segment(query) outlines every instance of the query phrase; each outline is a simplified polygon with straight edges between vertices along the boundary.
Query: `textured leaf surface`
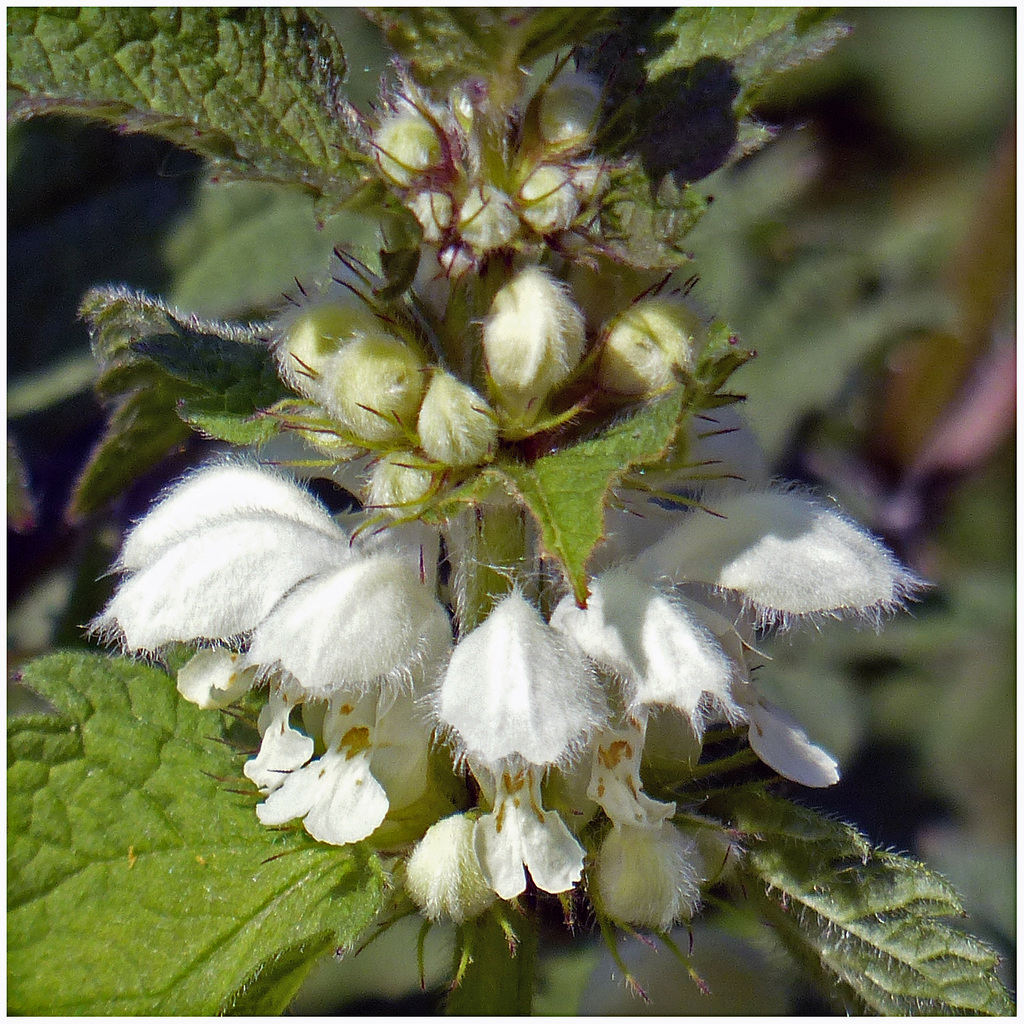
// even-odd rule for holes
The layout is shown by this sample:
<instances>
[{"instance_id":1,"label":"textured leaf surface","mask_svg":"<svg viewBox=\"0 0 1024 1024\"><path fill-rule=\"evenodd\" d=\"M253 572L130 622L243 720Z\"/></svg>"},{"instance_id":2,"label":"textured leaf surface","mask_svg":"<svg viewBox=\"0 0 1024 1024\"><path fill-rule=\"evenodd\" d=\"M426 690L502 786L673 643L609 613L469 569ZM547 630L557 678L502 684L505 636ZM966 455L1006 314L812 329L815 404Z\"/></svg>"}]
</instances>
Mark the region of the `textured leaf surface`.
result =
<instances>
[{"instance_id":1,"label":"textured leaf surface","mask_svg":"<svg viewBox=\"0 0 1024 1024\"><path fill-rule=\"evenodd\" d=\"M338 117L338 91L345 66L342 50L329 27L317 15L284 8L12 8L8 18L8 86L22 97L15 102L13 116L27 117L42 113L72 113L102 119L126 130L152 133L213 159L220 173L304 184L320 193L341 198L360 182L363 161Z\"/></svg>"},{"instance_id":2,"label":"textured leaf surface","mask_svg":"<svg viewBox=\"0 0 1024 1024\"><path fill-rule=\"evenodd\" d=\"M312 843L300 832L273 832L258 825L252 796L232 792L215 778L241 779L241 758L221 742L221 714L197 709L178 697L172 680L160 670L96 655L63 653L35 662L25 669L22 681L53 704L58 715L15 718L9 725L8 814L8 1010L20 1014L210 1015L220 1013L281 1013L316 956L354 940L379 909L384 887L377 863L357 848L340 849Z\"/></svg>"},{"instance_id":3,"label":"textured leaf surface","mask_svg":"<svg viewBox=\"0 0 1024 1024\"><path fill-rule=\"evenodd\" d=\"M274 432L274 422L256 415L286 394L276 375L272 357L259 326L239 326L183 314L164 303L128 289L93 289L84 299L80 314L89 322L95 355L106 370L99 383L100 391L119 401L107 430L76 487L71 514L81 516L101 506L188 437L187 423L218 439L240 444L262 442Z\"/></svg>"},{"instance_id":4,"label":"textured leaf surface","mask_svg":"<svg viewBox=\"0 0 1024 1024\"><path fill-rule=\"evenodd\" d=\"M807 61L821 56L849 31L845 25L829 17L829 9L770 7L716 8L684 7L675 9L657 34L671 38L670 46L646 63L647 78L652 82L677 69L691 68L701 59L716 58L728 62L739 87L736 102L737 110L745 112L757 90L774 76Z\"/></svg>"},{"instance_id":5,"label":"textured leaf surface","mask_svg":"<svg viewBox=\"0 0 1024 1024\"><path fill-rule=\"evenodd\" d=\"M963 916L961 902L949 883L920 863L870 846L866 839L850 827L779 799L747 794L730 800L731 823L745 834L747 887L777 935L827 994L848 1012L893 1015L979 1014L1002 1015L1014 1013L1013 1002L995 975L998 955L984 943L942 919Z\"/></svg>"},{"instance_id":6,"label":"textured leaf surface","mask_svg":"<svg viewBox=\"0 0 1024 1024\"><path fill-rule=\"evenodd\" d=\"M631 466L653 461L663 454L674 438L683 406L683 396L678 392L644 409L597 437L540 458L529 464L508 463L499 467L512 482L540 525L543 543L549 553L560 560L568 575L577 601L584 602L587 595L586 563L603 534L605 498L616 482Z\"/></svg>"},{"instance_id":7,"label":"textured leaf surface","mask_svg":"<svg viewBox=\"0 0 1024 1024\"><path fill-rule=\"evenodd\" d=\"M398 54L410 62L413 74L420 81L442 91L470 77L480 76L498 82L506 75L517 83L521 77L516 68L525 68L544 55L579 42L602 27L611 8L588 8L384 7L367 9L366 13L384 30L389 42Z\"/></svg>"}]
</instances>

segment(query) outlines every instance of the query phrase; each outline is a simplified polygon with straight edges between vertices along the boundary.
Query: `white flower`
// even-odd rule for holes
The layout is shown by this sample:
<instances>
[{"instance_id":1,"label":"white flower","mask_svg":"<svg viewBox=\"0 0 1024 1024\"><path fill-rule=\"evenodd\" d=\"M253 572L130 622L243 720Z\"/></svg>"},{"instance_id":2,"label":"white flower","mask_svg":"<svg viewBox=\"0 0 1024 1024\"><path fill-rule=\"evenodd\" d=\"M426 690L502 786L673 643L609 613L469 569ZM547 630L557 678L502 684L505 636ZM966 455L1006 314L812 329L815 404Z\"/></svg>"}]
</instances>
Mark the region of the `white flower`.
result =
<instances>
[{"instance_id":1,"label":"white flower","mask_svg":"<svg viewBox=\"0 0 1024 1024\"><path fill-rule=\"evenodd\" d=\"M692 581L735 593L756 610L761 624L785 624L795 616L822 614L874 616L901 606L920 584L877 540L851 521L796 492L752 491L722 496L709 506L715 514L693 513L635 559L634 567L644 575L676 584Z\"/></svg>"},{"instance_id":2,"label":"white flower","mask_svg":"<svg viewBox=\"0 0 1024 1024\"><path fill-rule=\"evenodd\" d=\"M616 569L594 579L586 609L578 608L571 596L563 599L552 614L551 625L571 637L598 666L621 679L627 704L633 713L644 714L655 706L670 706L687 716L699 737L703 731L704 720L712 711L723 710L729 718L739 716L730 694L732 664L709 629L692 613L683 599L660 589L628 570Z\"/></svg>"},{"instance_id":3,"label":"white flower","mask_svg":"<svg viewBox=\"0 0 1024 1024\"><path fill-rule=\"evenodd\" d=\"M413 684L431 680L452 642L446 612L432 595L433 571L422 567L437 555L436 530L431 551L408 543L424 531L405 531L392 547L378 537L356 545L315 500L290 480L257 466L238 464L206 468L178 486L136 527L126 542L120 565L128 574L93 628L135 650L155 652L171 642L205 641L248 650L201 650L179 673L179 691L203 707L224 707L260 678L270 680L270 697L260 716L261 750L244 771L267 798L257 812L268 825L302 817L309 832L326 842L352 842L373 832L390 806L381 777L391 777L402 804L422 792L423 784L409 783L409 772L422 781L429 730L410 716ZM298 702L329 702L322 729L327 752L313 761L314 740L290 725L291 710ZM389 717L401 735L389 731Z\"/></svg>"},{"instance_id":4,"label":"white flower","mask_svg":"<svg viewBox=\"0 0 1024 1024\"><path fill-rule=\"evenodd\" d=\"M493 811L476 822L477 853L490 883L501 898L513 898L526 888L524 864L539 887L553 893L567 890L580 878L584 852L555 812L543 810L539 781L546 767L567 763L606 718L604 700L591 669L569 640L551 628L519 592L514 592L497 604L485 621L456 645L436 699L437 718L453 736L481 784L494 790Z\"/></svg>"}]
</instances>

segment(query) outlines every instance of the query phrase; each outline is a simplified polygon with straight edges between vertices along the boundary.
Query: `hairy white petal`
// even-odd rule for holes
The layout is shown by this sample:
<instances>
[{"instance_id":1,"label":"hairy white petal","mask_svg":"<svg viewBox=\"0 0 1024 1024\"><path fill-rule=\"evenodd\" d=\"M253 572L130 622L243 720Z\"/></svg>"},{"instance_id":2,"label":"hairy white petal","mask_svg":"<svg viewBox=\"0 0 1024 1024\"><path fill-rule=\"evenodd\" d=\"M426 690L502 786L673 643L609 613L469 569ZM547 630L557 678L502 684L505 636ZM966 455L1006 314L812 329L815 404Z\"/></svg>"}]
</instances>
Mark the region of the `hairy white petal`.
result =
<instances>
[{"instance_id":1,"label":"hairy white petal","mask_svg":"<svg viewBox=\"0 0 1024 1024\"><path fill-rule=\"evenodd\" d=\"M229 464L208 467L193 474L174 487L139 523L127 537L120 553L118 567L127 570L141 569L172 543L199 529L219 520L261 512L302 523L312 529L326 532L341 544L347 541L315 498L291 480L268 469L246 464Z\"/></svg>"},{"instance_id":2,"label":"hairy white petal","mask_svg":"<svg viewBox=\"0 0 1024 1024\"><path fill-rule=\"evenodd\" d=\"M685 522L640 556L635 564L646 575L675 582L698 581L738 592L768 619L790 615L836 612L869 613L898 606L917 585L913 576L902 568L882 544L842 516L796 493L750 492L716 500L714 509L722 518L701 513L688 516Z\"/></svg>"},{"instance_id":3,"label":"hairy white petal","mask_svg":"<svg viewBox=\"0 0 1024 1024\"><path fill-rule=\"evenodd\" d=\"M276 688L272 688L268 702L260 712L259 723L262 741L258 754L247 762L243 770L246 777L256 784L264 794L272 792L281 786L292 772L296 771L309 761L314 751L314 740L289 726L289 717L294 703Z\"/></svg>"},{"instance_id":4,"label":"hairy white petal","mask_svg":"<svg viewBox=\"0 0 1024 1024\"><path fill-rule=\"evenodd\" d=\"M436 658L451 642L446 612L420 583L417 574L401 559L382 555L358 560L296 588L257 629L250 651L251 660L267 666L280 665L302 688L308 696L323 697L340 689L365 690L384 678L400 679L422 660Z\"/></svg>"},{"instance_id":5,"label":"hairy white petal","mask_svg":"<svg viewBox=\"0 0 1024 1024\"><path fill-rule=\"evenodd\" d=\"M476 822L474 833L475 848L479 863L491 888L503 899L511 899L522 893L526 887L522 838L520 832L519 815L509 815L499 820L496 813L484 816Z\"/></svg>"},{"instance_id":6,"label":"hairy white petal","mask_svg":"<svg viewBox=\"0 0 1024 1024\"><path fill-rule=\"evenodd\" d=\"M534 765L556 764L567 759L587 734L601 723L607 711L595 677L578 648L544 622L541 615L517 592L503 599L480 626L463 638L455 648L438 696L437 711L442 723L457 732L466 754L490 766L517 756Z\"/></svg>"},{"instance_id":7,"label":"hairy white petal","mask_svg":"<svg viewBox=\"0 0 1024 1024\"><path fill-rule=\"evenodd\" d=\"M346 545L299 522L268 517L266 513L254 513L209 525L171 544L156 560L123 582L103 613L93 624L93 631L122 637L126 647L135 650L153 650L173 641L228 638L255 628L288 590L307 577L344 564L350 558Z\"/></svg>"},{"instance_id":8,"label":"hairy white petal","mask_svg":"<svg viewBox=\"0 0 1024 1024\"><path fill-rule=\"evenodd\" d=\"M683 712L700 727L699 707L706 693L721 703L729 703L729 686L733 671L730 661L709 630L688 609L682 601L657 589L644 579L624 570L615 570L594 579L587 608L579 609L570 597L563 600L552 615L551 624L571 636L588 656L624 681L627 700L633 708L667 705Z\"/></svg>"},{"instance_id":9,"label":"hairy white petal","mask_svg":"<svg viewBox=\"0 0 1024 1024\"><path fill-rule=\"evenodd\" d=\"M231 704L251 688L255 680L256 666L239 653L221 648L197 652L179 671L177 677L177 689L186 699L204 709L223 708Z\"/></svg>"}]
</instances>

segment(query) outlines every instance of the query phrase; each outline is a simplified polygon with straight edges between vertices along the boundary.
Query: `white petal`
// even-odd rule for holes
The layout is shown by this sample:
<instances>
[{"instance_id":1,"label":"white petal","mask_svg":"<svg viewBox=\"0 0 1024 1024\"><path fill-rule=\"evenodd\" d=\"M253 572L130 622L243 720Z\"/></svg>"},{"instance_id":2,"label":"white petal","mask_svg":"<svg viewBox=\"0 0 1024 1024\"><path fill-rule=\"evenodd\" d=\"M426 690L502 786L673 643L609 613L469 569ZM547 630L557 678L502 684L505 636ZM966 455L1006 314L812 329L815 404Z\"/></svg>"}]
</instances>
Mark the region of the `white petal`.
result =
<instances>
[{"instance_id":1,"label":"white petal","mask_svg":"<svg viewBox=\"0 0 1024 1024\"><path fill-rule=\"evenodd\" d=\"M557 813L542 808L539 779L535 772L529 771L511 777L505 773L498 786L494 812L479 819L473 836L479 861L492 888L502 899L511 899L525 890L526 882L523 865L527 867L535 884L544 891L558 893L571 889L582 873L584 851Z\"/></svg>"},{"instance_id":2,"label":"white petal","mask_svg":"<svg viewBox=\"0 0 1024 1024\"><path fill-rule=\"evenodd\" d=\"M394 702L387 711L377 717L371 768L375 777L384 786L392 809L399 810L409 805L423 794L430 780L428 762L432 731L417 707L413 696L403 692L398 694Z\"/></svg>"},{"instance_id":3,"label":"white petal","mask_svg":"<svg viewBox=\"0 0 1024 1024\"><path fill-rule=\"evenodd\" d=\"M641 577L624 570L614 570L594 580L586 609L579 609L571 598L563 599L551 617L552 626L567 633L598 665L622 678L631 707L636 708L663 705L674 707L695 720L699 719L698 709L706 693L721 703L730 703L729 685L734 671L729 659L711 633L681 600L662 592Z\"/></svg>"},{"instance_id":4,"label":"white petal","mask_svg":"<svg viewBox=\"0 0 1024 1024\"><path fill-rule=\"evenodd\" d=\"M482 817L475 824L474 839L477 856L486 877L493 890L503 899L511 899L522 893L526 887L522 840L520 832L520 821L518 815L505 815L500 818L497 814L489 814Z\"/></svg>"},{"instance_id":5,"label":"white petal","mask_svg":"<svg viewBox=\"0 0 1024 1024\"><path fill-rule=\"evenodd\" d=\"M355 561L294 589L256 630L249 657L262 665L279 665L312 697L326 696L338 690L368 689L383 679L401 679L420 662L439 659L450 646L450 626L443 608L419 581L418 574L400 558L380 555Z\"/></svg>"},{"instance_id":6,"label":"white petal","mask_svg":"<svg viewBox=\"0 0 1024 1024\"><path fill-rule=\"evenodd\" d=\"M268 702L261 711L259 723L262 739L258 754L247 762L243 770L245 775L266 794L274 791L284 783L291 773L297 771L310 760L314 751L314 740L290 726L289 717L294 704L276 688L272 688Z\"/></svg>"},{"instance_id":7,"label":"white petal","mask_svg":"<svg viewBox=\"0 0 1024 1024\"><path fill-rule=\"evenodd\" d=\"M524 861L537 888L550 893L558 893L571 890L582 874L585 852L556 812L548 810L539 815L530 810L522 810L521 815L521 831Z\"/></svg>"},{"instance_id":8,"label":"white petal","mask_svg":"<svg viewBox=\"0 0 1024 1024\"><path fill-rule=\"evenodd\" d=\"M191 658L179 671L177 677L177 689L186 699L204 709L223 708L233 703L251 688L255 679L256 667L239 653L220 648L201 651Z\"/></svg>"},{"instance_id":9,"label":"white petal","mask_svg":"<svg viewBox=\"0 0 1024 1024\"><path fill-rule=\"evenodd\" d=\"M156 561L123 582L101 616L93 624L94 631L122 637L126 646L134 650L153 650L173 641L229 638L255 628L284 594L303 579L345 563L350 557L346 544L297 522L254 514L212 524L172 544Z\"/></svg>"},{"instance_id":10,"label":"white petal","mask_svg":"<svg viewBox=\"0 0 1024 1024\"><path fill-rule=\"evenodd\" d=\"M457 644L440 689L436 710L442 723L456 731L467 754L492 767L516 755L535 765L555 764L568 758L589 731L600 725L606 714L604 700L593 673L582 654L571 642L547 625L539 614L519 593L513 593L500 602L485 621Z\"/></svg>"},{"instance_id":11,"label":"white petal","mask_svg":"<svg viewBox=\"0 0 1024 1024\"><path fill-rule=\"evenodd\" d=\"M629 722L620 729L602 731L596 742L590 783L586 795L598 803L615 824L644 828L656 828L675 813L676 805L652 799L643 792L640 774L640 763L644 740L644 725L640 722Z\"/></svg>"},{"instance_id":12,"label":"white petal","mask_svg":"<svg viewBox=\"0 0 1024 1024\"><path fill-rule=\"evenodd\" d=\"M374 737L372 701L364 699L348 703L340 698L331 702L324 723L324 739L328 749L321 757L287 776L282 785L257 807L257 814L263 825L281 824L302 816L306 831L316 839L336 846L361 841L375 831L387 814L389 803L384 789L370 771Z\"/></svg>"},{"instance_id":13,"label":"white petal","mask_svg":"<svg viewBox=\"0 0 1024 1024\"><path fill-rule=\"evenodd\" d=\"M171 544L199 528L221 519L262 512L301 523L334 536L339 534L323 507L307 492L293 481L268 469L246 464L226 464L202 469L178 484L146 515L125 540L118 563L119 568L130 570L140 569Z\"/></svg>"},{"instance_id":14,"label":"white petal","mask_svg":"<svg viewBox=\"0 0 1024 1024\"><path fill-rule=\"evenodd\" d=\"M758 700L747 706L750 718L749 741L751 747L760 759L785 778L808 787L821 788L833 785L839 780L838 762L822 749L811 742L802 728L786 713L762 700Z\"/></svg>"},{"instance_id":15,"label":"white petal","mask_svg":"<svg viewBox=\"0 0 1024 1024\"><path fill-rule=\"evenodd\" d=\"M637 558L637 567L646 575L675 582L696 581L738 591L769 619L790 615L831 612L871 613L897 606L918 586L914 577L900 566L884 546L844 517L795 493L753 492L722 498L713 505L720 518L701 512L688 516L685 522Z\"/></svg>"}]
</instances>

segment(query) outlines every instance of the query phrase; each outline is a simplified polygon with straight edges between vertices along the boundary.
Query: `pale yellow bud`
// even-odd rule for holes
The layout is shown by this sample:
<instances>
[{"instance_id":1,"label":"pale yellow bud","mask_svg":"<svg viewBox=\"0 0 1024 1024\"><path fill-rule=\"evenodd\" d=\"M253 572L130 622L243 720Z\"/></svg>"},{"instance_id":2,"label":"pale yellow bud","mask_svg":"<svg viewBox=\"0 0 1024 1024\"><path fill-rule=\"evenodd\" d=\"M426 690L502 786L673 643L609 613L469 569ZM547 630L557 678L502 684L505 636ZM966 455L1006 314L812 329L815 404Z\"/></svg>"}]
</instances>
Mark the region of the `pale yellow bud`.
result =
<instances>
[{"instance_id":1,"label":"pale yellow bud","mask_svg":"<svg viewBox=\"0 0 1024 1024\"><path fill-rule=\"evenodd\" d=\"M410 104L403 103L400 109L383 120L374 134L373 139L379 166L386 176L400 186L408 187L425 172L441 163L442 157L441 142L435 128L423 114Z\"/></svg>"},{"instance_id":2,"label":"pale yellow bud","mask_svg":"<svg viewBox=\"0 0 1024 1024\"><path fill-rule=\"evenodd\" d=\"M428 242L439 242L446 229L451 226L453 215L453 205L449 194L437 191L425 191L416 194L407 201L407 205L422 227L424 240Z\"/></svg>"},{"instance_id":3,"label":"pale yellow bud","mask_svg":"<svg viewBox=\"0 0 1024 1024\"><path fill-rule=\"evenodd\" d=\"M676 381L675 372L676 368L690 371L694 368L696 340L703 328L698 316L678 300L653 297L639 300L616 317L607 328L601 352L598 373L599 384L608 391L628 396L638 396L655 393L672 386Z\"/></svg>"},{"instance_id":4,"label":"pale yellow bud","mask_svg":"<svg viewBox=\"0 0 1024 1024\"><path fill-rule=\"evenodd\" d=\"M545 165L535 169L523 184L519 192L521 218L540 234L548 234L568 228L579 211L579 202L569 174L560 167Z\"/></svg>"},{"instance_id":5,"label":"pale yellow bud","mask_svg":"<svg viewBox=\"0 0 1024 1024\"><path fill-rule=\"evenodd\" d=\"M423 366L417 354L403 340L378 328L372 333L366 333L345 345L326 366L321 392L315 396L338 422L358 438L373 442L386 442L400 439L413 429L424 390Z\"/></svg>"},{"instance_id":6,"label":"pale yellow bud","mask_svg":"<svg viewBox=\"0 0 1024 1024\"><path fill-rule=\"evenodd\" d=\"M392 452L381 459L373 468L369 484L369 506L386 510L398 516L411 512L429 494L433 480L431 472L416 466L416 456L410 452Z\"/></svg>"},{"instance_id":7,"label":"pale yellow bud","mask_svg":"<svg viewBox=\"0 0 1024 1024\"><path fill-rule=\"evenodd\" d=\"M509 415L524 424L532 422L539 413L546 396L567 378L580 361L586 343L583 316L568 296L566 287L540 267L530 267L521 271L495 295L483 329L483 345L493 398Z\"/></svg>"},{"instance_id":8,"label":"pale yellow bud","mask_svg":"<svg viewBox=\"0 0 1024 1024\"><path fill-rule=\"evenodd\" d=\"M462 205L459 215L459 230L463 241L479 252L486 252L506 245L515 235L519 226L518 217L507 194L489 185L478 185L471 190Z\"/></svg>"},{"instance_id":9,"label":"pale yellow bud","mask_svg":"<svg viewBox=\"0 0 1024 1024\"><path fill-rule=\"evenodd\" d=\"M487 402L475 390L445 372L438 371L434 375L421 406L418 421L418 430L421 447L429 457L449 466L465 466L477 464L487 459L497 445L498 429L495 414Z\"/></svg>"},{"instance_id":10,"label":"pale yellow bud","mask_svg":"<svg viewBox=\"0 0 1024 1024\"><path fill-rule=\"evenodd\" d=\"M330 361L345 344L363 333L379 331L379 322L370 309L354 295L349 300L321 300L303 308L285 320L275 346L275 355L283 378L298 391L308 397L315 397L311 392L317 391L316 381L323 377Z\"/></svg>"},{"instance_id":11,"label":"pale yellow bud","mask_svg":"<svg viewBox=\"0 0 1024 1024\"><path fill-rule=\"evenodd\" d=\"M479 916L495 901L495 894L488 884L475 851L474 836L475 822L461 814L454 814L431 826L411 854L406 866L405 888L408 894L430 920L450 919L457 925Z\"/></svg>"},{"instance_id":12,"label":"pale yellow bud","mask_svg":"<svg viewBox=\"0 0 1024 1024\"><path fill-rule=\"evenodd\" d=\"M539 127L542 138L551 147L559 150L583 148L590 145L596 125L601 96L601 88L596 78L582 73L562 73L544 92L541 98L538 114Z\"/></svg>"}]
</instances>

